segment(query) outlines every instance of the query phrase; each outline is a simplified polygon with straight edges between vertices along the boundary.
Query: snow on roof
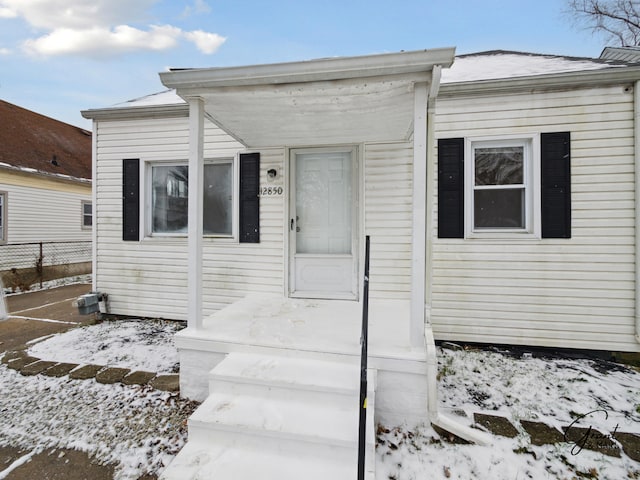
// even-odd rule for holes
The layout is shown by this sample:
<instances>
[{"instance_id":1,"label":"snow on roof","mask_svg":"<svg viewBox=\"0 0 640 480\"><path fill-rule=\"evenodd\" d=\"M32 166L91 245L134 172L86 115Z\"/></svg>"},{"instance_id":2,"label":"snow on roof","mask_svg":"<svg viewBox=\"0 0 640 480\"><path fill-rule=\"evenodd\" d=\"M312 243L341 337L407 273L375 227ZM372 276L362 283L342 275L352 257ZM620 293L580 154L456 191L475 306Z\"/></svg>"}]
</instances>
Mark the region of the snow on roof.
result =
<instances>
[{"instance_id":1,"label":"snow on roof","mask_svg":"<svg viewBox=\"0 0 640 480\"><path fill-rule=\"evenodd\" d=\"M123 107L123 108L134 107L140 107L182 104L187 103L180 97L179 97L174 89L170 89L164 91L151 94L114 105L114 108Z\"/></svg>"},{"instance_id":2,"label":"snow on roof","mask_svg":"<svg viewBox=\"0 0 640 480\"><path fill-rule=\"evenodd\" d=\"M614 62L598 59L583 58L504 51L491 51L458 56L450 69L443 69L441 83L446 84L462 82L505 79L512 78L575 72L591 70L600 70L608 68L617 68L627 66L627 63Z\"/></svg>"},{"instance_id":3,"label":"snow on roof","mask_svg":"<svg viewBox=\"0 0 640 480\"><path fill-rule=\"evenodd\" d=\"M441 83L445 84L474 81L508 79L521 77L536 76L626 67L629 63L604 59L597 59L496 50L456 56L452 67L443 69ZM186 104L184 100L176 94L176 90L170 89L114 105L114 108L159 106Z\"/></svg>"}]
</instances>

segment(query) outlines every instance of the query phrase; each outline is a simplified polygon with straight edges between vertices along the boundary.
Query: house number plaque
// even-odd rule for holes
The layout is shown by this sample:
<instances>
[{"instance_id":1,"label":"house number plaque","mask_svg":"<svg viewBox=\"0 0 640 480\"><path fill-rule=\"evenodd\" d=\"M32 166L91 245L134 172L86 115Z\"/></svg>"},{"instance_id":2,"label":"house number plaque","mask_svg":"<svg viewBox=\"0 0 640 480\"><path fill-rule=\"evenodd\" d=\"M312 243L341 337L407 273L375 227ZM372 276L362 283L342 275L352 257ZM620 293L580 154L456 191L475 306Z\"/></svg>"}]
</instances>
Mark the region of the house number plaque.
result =
<instances>
[{"instance_id":1,"label":"house number plaque","mask_svg":"<svg viewBox=\"0 0 640 480\"><path fill-rule=\"evenodd\" d=\"M282 186L277 186L279 187L260 187L260 196L277 196L282 195L284 190Z\"/></svg>"}]
</instances>

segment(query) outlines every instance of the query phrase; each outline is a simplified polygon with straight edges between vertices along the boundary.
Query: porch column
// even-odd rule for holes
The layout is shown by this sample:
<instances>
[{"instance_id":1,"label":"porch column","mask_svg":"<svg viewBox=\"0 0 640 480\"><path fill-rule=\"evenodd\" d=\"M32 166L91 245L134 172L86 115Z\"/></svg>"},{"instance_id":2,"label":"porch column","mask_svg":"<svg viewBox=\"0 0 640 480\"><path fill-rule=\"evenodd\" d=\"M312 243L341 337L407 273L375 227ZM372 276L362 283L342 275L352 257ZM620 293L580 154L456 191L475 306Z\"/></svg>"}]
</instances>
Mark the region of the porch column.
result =
<instances>
[{"instance_id":1,"label":"porch column","mask_svg":"<svg viewBox=\"0 0 640 480\"><path fill-rule=\"evenodd\" d=\"M203 325L202 304L202 270L203 206L203 175L204 171L203 150L204 128L204 102L201 97L188 98L189 108L189 150L188 167L189 171L188 186L188 260L187 265L188 311L188 328L201 329Z\"/></svg>"},{"instance_id":2,"label":"porch column","mask_svg":"<svg viewBox=\"0 0 640 480\"><path fill-rule=\"evenodd\" d=\"M427 125L428 83L416 83L414 91L414 119L413 194L412 241L412 261L410 315L410 326L409 337L411 346L421 348L424 344L425 301L426 247L426 198L427 172L426 168L427 160Z\"/></svg>"}]
</instances>

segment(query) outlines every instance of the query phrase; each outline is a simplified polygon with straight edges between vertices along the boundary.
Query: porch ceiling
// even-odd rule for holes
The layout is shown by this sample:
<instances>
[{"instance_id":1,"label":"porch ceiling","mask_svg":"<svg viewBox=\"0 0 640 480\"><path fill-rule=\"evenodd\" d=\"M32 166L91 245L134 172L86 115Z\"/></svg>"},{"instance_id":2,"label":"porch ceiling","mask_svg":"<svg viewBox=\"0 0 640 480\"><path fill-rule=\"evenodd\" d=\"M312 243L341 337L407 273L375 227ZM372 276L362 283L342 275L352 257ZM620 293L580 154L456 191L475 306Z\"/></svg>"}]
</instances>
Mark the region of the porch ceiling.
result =
<instances>
[{"instance_id":1,"label":"porch ceiling","mask_svg":"<svg viewBox=\"0 0 640 480\"><path fill-rule=\"evenodd\" d=\"M243 67L179 70L161 73L162 82L187 100L191 97L199 97L205 100L205 112L214 123L248 147L316 145L398 140L406 139L411 135L414 116L414 85L419 82L430 84L433 65L448 67L453 62L454 49L440 49L363 57L337 58L292 63Z\"/></svg>"}]
</instances>

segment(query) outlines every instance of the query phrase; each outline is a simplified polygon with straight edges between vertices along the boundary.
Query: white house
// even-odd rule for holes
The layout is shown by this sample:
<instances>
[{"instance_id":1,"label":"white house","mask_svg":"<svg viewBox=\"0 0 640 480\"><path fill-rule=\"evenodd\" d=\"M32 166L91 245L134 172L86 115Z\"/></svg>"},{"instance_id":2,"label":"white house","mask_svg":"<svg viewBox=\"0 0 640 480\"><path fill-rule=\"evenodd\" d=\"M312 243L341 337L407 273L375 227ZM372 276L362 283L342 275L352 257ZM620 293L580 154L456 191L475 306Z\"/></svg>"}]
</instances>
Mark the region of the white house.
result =
<instances>
[{"instance_id":1,"label":"white house","mask_svg":"<svg viewBox=\"0 0 640 480\"><path fill-rule=\"evenodd\" d=\"M94 288L110 295L112 313L184 319L189 326L175 338L181 354L181 392L205 402L190 424L192 441L166 476L212 471L220 464L202 460L226 455L224 447L212 447L210 425L252 423L238 398L272 395L259 390L284 390L278 401L304 389L327 392L333 388L322 383L336 363L355 369L357 384L365 235L371 238L370 288L369 411L385 423L429 420L474 441L483 438L437 412L433 339L638 352L640 348L636 199L640 65L605 59L582 59L499 51L456 57L450 48L414 52L243 67L177 70L159 74L169 91L112 107L82 112L94 121L97 249ZM334 453L344 438L326 439L321 424L309 427L312 439L284 422L266 436L278 438L279 455L298 444L325 442ZM245 448L252 443L235 430L231 448ZM257 420L240 431L265 432ZM310 374L289 373L309 361ZM232 415L219 413L231 404Z\"/></svg>"},{"instance_id":2,"label":"white house","mask_svg":"<svg viewBox=\"0 0 640 480\"><path fill-rule=\"evenodd\" d=\"M0 100L0 216L0 278L4 277L8 286L12 283L15 275L10 272L11 268L21 269L33 267L36 257L44 256L44 267L49 266L61 260L52 257L61 255L75 263L85 262L90 268L92 231L92 200L91 165L92 137L90 132ZM56 273L49 269L46 275L55 277ZM47 242L41 255L40 242ZM81 268L76 268L77 273L88 273ZM79 244L85 253L79 254Z\"/></svg>"}]
</instances>

